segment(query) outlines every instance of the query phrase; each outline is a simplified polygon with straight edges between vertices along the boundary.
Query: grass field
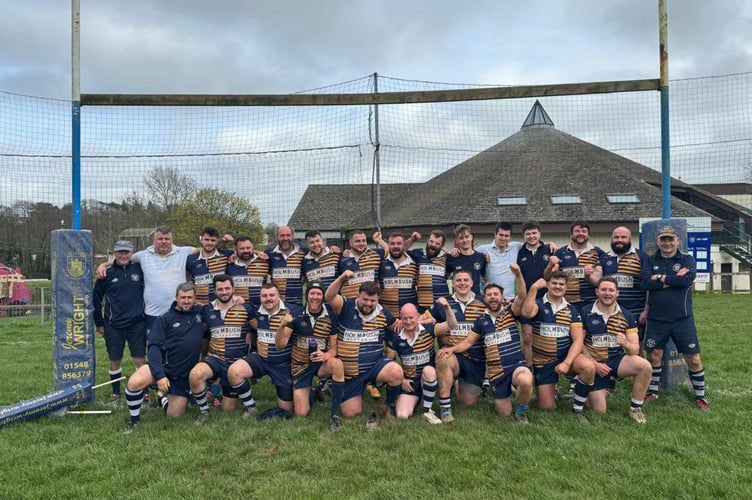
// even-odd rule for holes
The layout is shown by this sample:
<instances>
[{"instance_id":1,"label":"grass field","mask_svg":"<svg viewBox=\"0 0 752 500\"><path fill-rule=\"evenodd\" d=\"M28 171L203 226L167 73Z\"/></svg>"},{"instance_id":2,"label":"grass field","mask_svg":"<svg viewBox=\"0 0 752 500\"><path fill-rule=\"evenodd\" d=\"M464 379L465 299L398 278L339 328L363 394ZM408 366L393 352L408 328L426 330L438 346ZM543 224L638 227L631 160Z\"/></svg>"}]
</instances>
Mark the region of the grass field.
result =
<instances>
[{"instance_id":1,"label":"grass field","mask_svg":"<svg viewBox=\"0 0 752 500\"><path fill-rule=\"evenodd\" d=\"M697 295L695 305L712 409L707 413L695 409L690 389L677 386L646 406L647 424L639 427L627 418L629 382L622 382L609 400L610 413L591 417L592 426L582 428L569 416L569 402L562 402L558 411L546 414L530 409L531 424L525 428L495 416L488 400L473 408L456 408L457 423L432 427L418 419L396 423L381 422L379 430L366 432L364 416L348 420L337 435L327 432L328 405L317 404L310 418L287 421L245 422L236 414L213 414L211 422L199 427L193 424L197 409L190 407L188 417L168 421L158 410L145 409L140 430L129 436L120 433L127 421L127 410L121 406L110 416L44 417L0 430L4 458L0 461L0 498L191 498L195 497L304 498L494 498L509 497L560 498L752 498L752 395L750 371L752 318L749 295ZM4 319L0 323L0 404L8 404L48 392L51 388L51 324L40 325L38 319ZM271 406L273 393L267 381L261 381L254 391L262 410ZM97 339L98 381L107 380L107 362L102 339ZM98 391L98 402L87 407L105 409L109 391ZM125 373L133 369L126 361Z\"/></svg>"}]
</instances>

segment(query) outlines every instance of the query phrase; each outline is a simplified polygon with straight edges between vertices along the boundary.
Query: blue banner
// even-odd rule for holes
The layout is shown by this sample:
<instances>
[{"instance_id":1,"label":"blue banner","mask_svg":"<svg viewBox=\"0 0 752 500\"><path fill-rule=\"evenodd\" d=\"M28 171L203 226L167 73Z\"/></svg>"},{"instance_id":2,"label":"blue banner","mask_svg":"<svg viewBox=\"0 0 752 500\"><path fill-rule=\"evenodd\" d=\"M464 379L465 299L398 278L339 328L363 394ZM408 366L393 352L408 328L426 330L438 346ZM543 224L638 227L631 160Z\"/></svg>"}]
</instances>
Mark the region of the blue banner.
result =
<instances>
[{"instance_id":1,"label":"blue banner","mask_svg":"<svg viewBox=\"0 0 752 500\"><path fill-rule=\"evenodd\" d=\"M76 230L62 229L52 231L51 245L52 255L52 297L54 329L53 334L53 372L55 389L61 389L76 384L87 384L92 387L95 383L95 363L94 332L92 299L93 285L92 262L92 232L87 230ZM94 400L94 394L92 390L88 394L90 402Z\"/></svg>"},{"instance_id":2,"label":"blue banner","mask_svg":"<svg viewBox=\"0 0 752 500\"><path fill-rule=\"evenodd\" d=\"M45 415L62 408L79 403L92 398L93 394L91 387L87 382L82 384L74 384L62 389L55 390L45 395L37 397L8 406L0 407L0 428L7 426L13 423Z\"/></svg>"}]
</instances>

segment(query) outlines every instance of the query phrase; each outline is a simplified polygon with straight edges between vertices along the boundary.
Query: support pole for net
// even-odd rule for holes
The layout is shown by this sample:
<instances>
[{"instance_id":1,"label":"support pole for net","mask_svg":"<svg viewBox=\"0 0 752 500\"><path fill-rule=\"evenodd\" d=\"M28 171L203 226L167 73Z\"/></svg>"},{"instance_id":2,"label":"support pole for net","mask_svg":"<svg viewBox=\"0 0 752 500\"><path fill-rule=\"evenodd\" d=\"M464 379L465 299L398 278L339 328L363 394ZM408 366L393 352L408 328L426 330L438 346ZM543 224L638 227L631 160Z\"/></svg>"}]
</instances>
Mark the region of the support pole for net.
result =
<instances>
[{"instance_id":1,"label":"support pole for net","mask_svg":"<svg viewBox=\"0 0 752 500\"><path fill-rule=\"evenodd\" d=\"M378 104L374 104L374 136L375 140L374 161L376 184L375 197L376 225L379 231L381 231L381 193L380 170L380 150L379 127L379 108ZM374 79L374 94L378 94L378 74L376 71L373 75Z\"/></svg>"},{"instance_id":2,"label":"support pole for net","mask_svg":"<svg viewBox=\"0 0 752 500\"><path fill-rule=\"evenodd\" d=\"M671 188L670 155L669 114L669 88L668 65L668 53L667 49L668 37L666 0L659 0L659 42L660 72L660 102L661 124L661 157L662 187L662 216L665 220L671 218Z\"/></svg>"},{"instance_id":3,"label":"support pole for net","mask_svg":"<svg viewBox=\"0 0 752 500\"><path fill-rule=\"evenodd\" d=\"M71 0L71 66L72 88L72 160L72 229L80 231L81 225L81 173L80 168L81 164L80 151L80 108L81 104L80 91L80 0Z\"/></svg>"}]
</instances>

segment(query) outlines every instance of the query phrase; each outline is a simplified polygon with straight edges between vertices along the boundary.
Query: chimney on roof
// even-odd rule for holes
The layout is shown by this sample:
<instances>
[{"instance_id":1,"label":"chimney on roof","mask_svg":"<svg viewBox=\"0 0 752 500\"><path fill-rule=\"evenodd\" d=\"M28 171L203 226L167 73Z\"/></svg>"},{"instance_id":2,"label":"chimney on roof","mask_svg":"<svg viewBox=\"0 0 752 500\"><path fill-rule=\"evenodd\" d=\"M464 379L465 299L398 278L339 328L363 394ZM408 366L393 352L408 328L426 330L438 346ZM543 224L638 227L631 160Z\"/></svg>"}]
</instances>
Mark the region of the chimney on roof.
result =
<instances>
[{"instance_id":1,"label":"chimney on roof","mask_svg":"<svg viewBox=\"0 0 752 500\"><path fill-rule=\"evenodd\" d=\"M554 127L554 124L538 100L536 100L521 128L530 127Z\"/></svg>"}]
</instances>

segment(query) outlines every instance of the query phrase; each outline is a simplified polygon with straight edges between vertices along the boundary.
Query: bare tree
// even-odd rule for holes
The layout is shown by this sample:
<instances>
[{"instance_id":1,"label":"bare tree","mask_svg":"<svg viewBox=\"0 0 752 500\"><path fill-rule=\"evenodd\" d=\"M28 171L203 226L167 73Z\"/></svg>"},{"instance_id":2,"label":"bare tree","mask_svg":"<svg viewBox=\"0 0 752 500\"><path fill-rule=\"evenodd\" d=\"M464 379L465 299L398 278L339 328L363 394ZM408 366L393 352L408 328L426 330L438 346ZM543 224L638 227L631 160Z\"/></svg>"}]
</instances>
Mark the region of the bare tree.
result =
<instances>
[{"instance_id":1,"label":"bare tree","mask_svg":"<svg viewBox=\"0 0 752 500\"><path fill-rule=\"evenodd\" d=\"M197 183L190 177L182 173L176 167L171 167L155 166L148 174L144 180L146 191L149 201L155 204L161 208L170 216L176 207L180 205L196 193L197 189Z\"/></svg>"}]
</instances>

